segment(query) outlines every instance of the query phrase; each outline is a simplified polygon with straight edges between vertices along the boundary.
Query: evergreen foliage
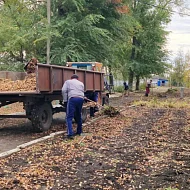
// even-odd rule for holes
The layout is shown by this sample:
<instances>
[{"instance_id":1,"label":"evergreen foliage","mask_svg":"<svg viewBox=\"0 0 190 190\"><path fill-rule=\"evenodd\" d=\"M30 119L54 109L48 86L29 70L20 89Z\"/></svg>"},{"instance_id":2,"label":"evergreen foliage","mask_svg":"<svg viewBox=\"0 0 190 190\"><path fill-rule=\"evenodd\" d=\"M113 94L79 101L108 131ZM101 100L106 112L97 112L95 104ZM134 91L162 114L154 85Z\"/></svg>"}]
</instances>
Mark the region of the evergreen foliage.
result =
<instances>
[{"instance_id":1,"label":"evergreen foliage","mask_svg":"<svg viewBox=\"0 0 190 190\"><path fill-rule=\"evenodd\" d=\"M10 55L11 60L16 62L18 61L22 62L26 59L30 59L33 56L38 56L38 58L43 60L45 47L45 40L47 39L46 30L46 24L47 22L44 16L45 14L44 9L45 5L35 5L33 1L8 0L3 2L5 3L0 7L0 52L5 52ZM26 53L26 58L24 58L24 50Z\"/></svg>"},{"instance_id":2,"label":"evergreen foliage","mask_svg":"<svg viewBox=\"0 0 190 190\"><path fill-rule=\"evenodd\" d=\"M50 38L51 46L50 59L51 57L51 64L65 65L67 61L98 61L109 67L110 72L122 75L125 82L129 76L129 86L131 86L135 76L138 84L139 80L152 74L159 74L164 72L167 67L167 58L168 52L164 49L167 33L164 28L170 21L173 5L181 6L185 0L143 0L139 1L135 0L57 0L51 1L51 24L48 26L47 19L46 1L20 0L5 0L0 5L0 62L4 64L0 69L10 68L11 63L16 70L20 70L20 64L16 64L21 61L21 65L32 57L36 57L43 64L46 60L46 47L47 39Z\"/></svg>"}]
</instances>

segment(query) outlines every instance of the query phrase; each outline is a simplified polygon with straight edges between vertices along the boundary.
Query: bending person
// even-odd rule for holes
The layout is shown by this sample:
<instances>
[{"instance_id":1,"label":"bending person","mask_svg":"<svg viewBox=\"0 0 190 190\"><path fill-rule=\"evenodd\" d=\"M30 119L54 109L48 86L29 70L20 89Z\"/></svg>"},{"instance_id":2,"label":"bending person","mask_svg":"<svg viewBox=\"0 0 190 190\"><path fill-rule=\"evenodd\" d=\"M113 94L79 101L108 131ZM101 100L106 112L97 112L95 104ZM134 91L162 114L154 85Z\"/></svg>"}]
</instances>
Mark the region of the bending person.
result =
<instances>
[{"instance_id":1,"label":"bending person","mask_svg":"<svg viewBox=\"0 0 190 190\"><path fill-rule=\"evenodd\" d=\"M72 124L72 119L73 119L75 114L76 114L77 128L76 134L80 135L82 132L82 119L81 115L84 98L84 85L80 80L79 82L78 77L75 73L71 78L70 80L65 81L65 82L62 88L62 94L64 102L64 104L66 108L66 116L67 130L67 134L68 138L72 139L75 134L73 133Z\"/></svg>"}]
</instances>

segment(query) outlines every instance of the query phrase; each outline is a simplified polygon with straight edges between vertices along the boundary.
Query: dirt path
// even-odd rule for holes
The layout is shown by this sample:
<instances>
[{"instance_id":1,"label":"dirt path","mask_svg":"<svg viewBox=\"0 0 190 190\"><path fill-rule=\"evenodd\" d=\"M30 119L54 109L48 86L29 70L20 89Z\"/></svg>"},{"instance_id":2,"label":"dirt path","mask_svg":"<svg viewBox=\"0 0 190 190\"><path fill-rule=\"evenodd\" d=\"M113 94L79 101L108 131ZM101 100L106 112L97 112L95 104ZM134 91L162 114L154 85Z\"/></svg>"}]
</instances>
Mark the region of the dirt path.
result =
<instances>
[{"instance_id":1,"label":"dirt path","mask_svg":"<svg viewBox=\"0 0 190 190\"><path fill-rule=\"evenodd\" d=\"M53 132L62 131L62 130L66 130L65 126L65 122L64 117L65 119L65 114L61 113L63 114L55 114L51 129L49 131L41 133L36 133L32 130L32 126L30 121L27 119L6 119L0 120L0 153L16 148L17 146L35 139L48 135Z\"/></svg>"}]
</instances>

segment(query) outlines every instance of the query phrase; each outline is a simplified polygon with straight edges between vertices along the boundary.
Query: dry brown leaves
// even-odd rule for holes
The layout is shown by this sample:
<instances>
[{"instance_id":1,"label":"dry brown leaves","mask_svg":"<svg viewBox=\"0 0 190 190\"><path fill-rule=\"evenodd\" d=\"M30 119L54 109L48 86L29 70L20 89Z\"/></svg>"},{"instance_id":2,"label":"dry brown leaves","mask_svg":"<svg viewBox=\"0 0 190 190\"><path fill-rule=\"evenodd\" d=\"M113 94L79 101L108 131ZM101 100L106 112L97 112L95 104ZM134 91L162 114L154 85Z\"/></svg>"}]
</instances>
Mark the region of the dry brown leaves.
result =
<instances>
[{"instance_id":1,"label":"dry brown leaves","mask_svg":"<svg viewBox=\"0 0 190 190\"><path fill-rule=\"evenodd\" d=\"M0 79L0 92L3 91L34 91L36 88L36 77L35 73L31 73L33 74L28 74L25 78L24 80L20 80L12 81L8 79Z\"/></svg>"},{"instance_id":2,"label":"dry brown leaves","mask_svg":"<svg viewBox=\"0 0 190 190\"><path fill-rule=\"evenodd\" d=\"M38 61L36 58L32 58L27 64L24 68L26 70L27 74L35 73L36 69L36 68Z\"/></svg>"},{"instance_id":3,"label":"dry brown leaves","mask_svg":"<svg viewBox=\"0 0 190 190\"><path fill-rule=\"evenodd\" d=\"M94 107L99 105L95 102L87 102L85 103L84 103L83 107Z\"/></svg>"},{"instance_id":4,"label":"dry brown leaves","mask_svg":"<svg viewBox=\"0 0 190 190\"><path fill-rule=\"evenodd\" d=\"M73 140L63 140L61 136L25 149L20 152L0 161L0 185L2 188L15 189L83 189L101 189L105 190L122 189L165 189L169 188L184 189L188 189L190 182L190 158L189 153L190 147L189 143L190 139L189 127L190 121L190 109L173 109L137 107L126 107L125 111L116 117L111 117L103 118L96 122L91 124L84 128L85 136L78 136Z\"/></svg>"}]
</instances>

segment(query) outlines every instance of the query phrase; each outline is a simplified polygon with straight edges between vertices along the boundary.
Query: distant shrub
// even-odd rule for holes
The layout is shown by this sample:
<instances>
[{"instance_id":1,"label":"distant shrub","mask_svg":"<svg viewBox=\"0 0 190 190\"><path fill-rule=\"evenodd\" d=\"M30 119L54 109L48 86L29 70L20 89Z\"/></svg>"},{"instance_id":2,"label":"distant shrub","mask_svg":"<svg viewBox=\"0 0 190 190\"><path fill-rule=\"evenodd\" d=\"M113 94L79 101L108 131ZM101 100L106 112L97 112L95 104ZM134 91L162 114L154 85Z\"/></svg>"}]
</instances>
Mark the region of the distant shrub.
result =
<instances>
[{"instance_id":1,"label":"distant shrub","mask_svg":"<svg viewBox=\"0 0 190 190\"><path fill-rule=\"evenodd\" d=\"M115 90L115 92L123 93L124 89L124 87L122 86L116 86L114 90Z\"/></svg>"},{"instance_id":2,"label":"distant shrub","mask_svg":"<svg viewBox=\"0 0 190 190\"><path fill-rule=\"evenodd\" d=\"M169 93L173 93L179 91L175 88L170 88L166 91Z\"/></svg>"},{"instance_id":3,"label":"distant shrub","mask_svg":"<svg viewBox=\"0 0 190 190\"><path fill-rule=\"evenodd\" d=\"M139 89L141 90L145 90L146 86L145 82L144 84L143 82L141 85L140 83Z\"/></svg>"},{"instance_id":4,"label":"distant shrub","mask_svg":"<svg viewBox=\"0 0 190 190\"><path fill-rule=\"evenodd\" d=\"M19 62L15 62L17 63L14 62L13 63L9 63L5 64L1 63L0 66L0 71L14 71L23 72L24 71L23 67L24 69L24 64Z\"/></svg>"}]
</instances>

